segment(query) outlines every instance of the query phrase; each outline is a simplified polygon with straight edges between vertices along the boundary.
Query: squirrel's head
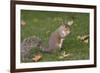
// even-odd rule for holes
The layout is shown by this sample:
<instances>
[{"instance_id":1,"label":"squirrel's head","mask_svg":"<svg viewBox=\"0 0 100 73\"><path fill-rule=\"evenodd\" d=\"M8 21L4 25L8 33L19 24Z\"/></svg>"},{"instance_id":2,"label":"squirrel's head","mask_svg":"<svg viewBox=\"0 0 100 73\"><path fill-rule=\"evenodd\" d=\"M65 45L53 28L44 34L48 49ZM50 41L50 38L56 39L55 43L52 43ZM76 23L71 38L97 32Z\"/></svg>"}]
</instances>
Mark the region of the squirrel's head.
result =
<instances>
[{"instance_id":1,"label":"squirrel's head","mask_svg":"<svg viewBox=\"0 0 100 73\"><path fill-rule=\"evenodd\" d=\"M67 36L70 32L71 30L70 31L70 26L68 25L64 25L64 24L60 26L59 31L60 36L63 37Z\"/></svg>"}]
</instances>

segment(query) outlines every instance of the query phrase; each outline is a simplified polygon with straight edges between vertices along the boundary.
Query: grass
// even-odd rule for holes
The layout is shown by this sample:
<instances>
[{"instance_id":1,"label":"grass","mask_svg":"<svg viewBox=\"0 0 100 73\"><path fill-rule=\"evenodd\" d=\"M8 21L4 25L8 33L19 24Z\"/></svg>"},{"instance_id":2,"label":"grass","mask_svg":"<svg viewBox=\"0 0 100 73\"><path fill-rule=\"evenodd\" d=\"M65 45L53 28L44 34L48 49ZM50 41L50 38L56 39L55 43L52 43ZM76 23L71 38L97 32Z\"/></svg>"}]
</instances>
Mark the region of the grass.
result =
<instances>
[{"instance_id":1,"label":"grass","mask_svg":"<svg viewBox=\"0 0 100 73\"><path fill-rule=\"evenodd\" d=\"M64 43L63 43L62 51L57 51L56 53L49 54L49 53L44 53L40 51L41 54L43 55L42 59L40 60L40 62L45 62L45 61L64 61L64 60L86 60L86 59L89 59L89 43L88 44L84 43L77 39L77 36L79 36L79 35L85 35L85 34L89 34L89 14L88 13L75 13L73 12L71 13L72 12L28 11L28 10L21 10L21 19L24 20L26 22L26 25L24 27L21 27L21 41L23 41L26 38L34 35L40 38L43 40L43 42L48 43L48 40L51 33L55 31L60 26L61 22L63 19L65 21L69 20L73 18L74 19L74 24L71 26L71 32L69 36L65 38ZM24 61L24 62L31 62L32 57L37 53L37 51L39 51L38 48L33 48L30 53L29 60L28 61ZM66 51L66 53L70 53L71 55L70 56L63 59L60 59L58 58L61 54L62 51ZM46 44L47 45L47 44Z\"/></svg>"}]
</instances>

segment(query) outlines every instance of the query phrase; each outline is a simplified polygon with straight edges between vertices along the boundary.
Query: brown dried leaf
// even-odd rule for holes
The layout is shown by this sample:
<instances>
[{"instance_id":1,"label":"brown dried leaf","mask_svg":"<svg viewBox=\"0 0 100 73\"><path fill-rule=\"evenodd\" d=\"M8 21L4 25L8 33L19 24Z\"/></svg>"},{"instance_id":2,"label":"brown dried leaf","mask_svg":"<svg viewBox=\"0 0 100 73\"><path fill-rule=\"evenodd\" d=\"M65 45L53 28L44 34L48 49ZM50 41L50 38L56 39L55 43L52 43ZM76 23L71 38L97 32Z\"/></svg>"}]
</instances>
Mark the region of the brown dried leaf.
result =
<instances>
[{"instance_id":1,"label":"brown dried leaf","mask_svg":"<svg viewBox=\"0 0 100 73\"><path fill-rule=\"evenodd\" d=\"M72 54L66 54L65 50L59 57L59 59L62 59L71 55Z\"/></svg>"},{"instance_id":2,"label":"brown dried leaf","mask_svg":"<svg viewBox=\"0 0 100 73\"><path fill-rule=\"evenodd\" d=\"M86 43L87 44L89 40L87 39L83 41L85 42L83 43Z\"/></svg>"},{"instance_id":3,"label":"brown dried leaf","mask_svg":"<svg viewBox=\"0 0 100 73\"><path fill-rule=\"evenodd\" d=\"M35 55L32 59L32 60L36 62L40 60L42 57L42 55L40 54Z\"/></svg>"},{"instance_id":4,"label":"brown dried leaf","mask_svg":"<svg viewBox=\"0 0 100 73\"><path fill-rule=\"evenodd\" d=\"M21 25L24 26L26 25L26 22L23 20L21 20Z\"/></svg>"},{"instance_id":5,"label":"brown dried leaf","mask_svg":"<svg viewBox=\"0 0 100 73\"><path fill-rule=\"evenodd\" d=\"M77 36L77 39L79 39L83 41L84 40L89 37L89 35L86 35L82 36Z\"/></svg>"}]
</instances>

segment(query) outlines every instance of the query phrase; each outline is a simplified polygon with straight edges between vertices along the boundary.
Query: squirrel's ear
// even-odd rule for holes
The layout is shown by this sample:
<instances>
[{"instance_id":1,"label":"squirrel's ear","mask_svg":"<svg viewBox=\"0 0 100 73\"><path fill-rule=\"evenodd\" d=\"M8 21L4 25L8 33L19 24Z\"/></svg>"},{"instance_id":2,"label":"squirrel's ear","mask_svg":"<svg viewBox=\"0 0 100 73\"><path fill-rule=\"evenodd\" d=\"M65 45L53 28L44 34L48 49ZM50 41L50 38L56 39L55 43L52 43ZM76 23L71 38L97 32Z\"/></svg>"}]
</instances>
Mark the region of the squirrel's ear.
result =
<instances>
[{"instance_id":1,"label":"squirrel's ear","mask_svg":"<svg viewBox=\"0 0 100 73\"><path fill-rule=\"evenodd\" d=\"M70 26L74 23L74 22L75 21L71 20L66 23Z\"/></svg>"}]
</instances>

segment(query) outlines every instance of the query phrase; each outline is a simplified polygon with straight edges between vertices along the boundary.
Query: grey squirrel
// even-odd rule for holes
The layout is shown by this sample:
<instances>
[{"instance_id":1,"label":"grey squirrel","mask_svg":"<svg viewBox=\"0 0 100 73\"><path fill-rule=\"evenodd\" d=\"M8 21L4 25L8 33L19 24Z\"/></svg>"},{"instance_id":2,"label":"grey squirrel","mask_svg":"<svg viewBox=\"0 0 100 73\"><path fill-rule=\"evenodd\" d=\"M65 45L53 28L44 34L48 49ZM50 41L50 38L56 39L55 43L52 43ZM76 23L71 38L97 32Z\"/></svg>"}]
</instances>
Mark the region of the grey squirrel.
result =
<instances>
[{"instance_id":1,"label":"grey squirrel","mask_svg":"<svg viewBox=\"0 0 100 73\"><path fill-rule=\"evenodd\" d=\"M58 49L61 49L63 42L65 37L68 36L71 30L70 27L73 23L72 19L71 21L66 22L68 23L63 23L57 28L59 29L57 29L53 32L51 34L48 41L48 47L46 47L46 46L43 42L39 37L33 36L27 38L22 41L21 46L21 56L23 60L25 57L33 47L39 48L41 50L45 52L49 52L49 53L53 52Z\"/></svg>"}]
</instances>

